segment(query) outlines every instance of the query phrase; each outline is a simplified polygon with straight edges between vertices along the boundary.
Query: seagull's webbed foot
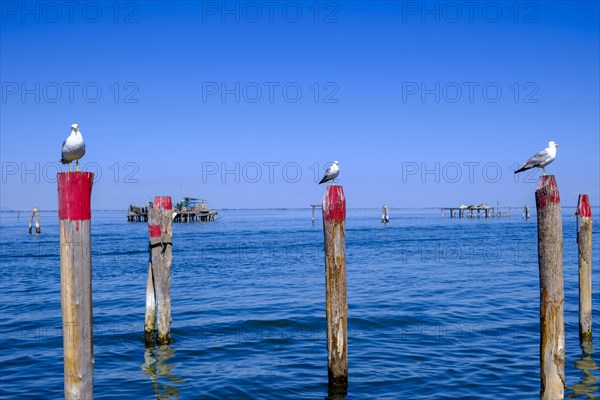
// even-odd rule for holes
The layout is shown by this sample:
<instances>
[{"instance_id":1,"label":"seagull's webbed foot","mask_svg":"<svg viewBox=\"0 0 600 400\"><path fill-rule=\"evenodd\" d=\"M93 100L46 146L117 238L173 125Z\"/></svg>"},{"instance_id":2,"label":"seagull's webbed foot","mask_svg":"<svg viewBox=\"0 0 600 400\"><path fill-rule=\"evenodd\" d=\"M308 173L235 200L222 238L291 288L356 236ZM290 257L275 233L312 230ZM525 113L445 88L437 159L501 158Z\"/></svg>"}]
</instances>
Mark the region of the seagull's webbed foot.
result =
<instances>
[{"instance_id":1,"label":"seagull's webbed foot","mask_svg":"<svg viewBox=\"0 0 600 400\"><path fill-rule=\"evenodd\" d=\"M546 175L545 170L544 166L543 168L542 166L542 175L545 176Z\"/></svg>"},{"instance_id":2,"label":"seagull's webbed foot","mask_svg":"<svg viewBox=\"0 0 600 400\"><path fill-rule=\"evenodd\" d=\"M79 172L78 164L78 160L76 160L76 167L75 171L78 172Z\"/></svg>"},{"instance_id":3,"label":"seagull's webbed foot","mask_svg":"<svg viewBox=\"0 0 600 400\"><path fill-rule=\"evenodd\" d=\"M71 162L68 162L69 168L69 172L72 172Z\"/></svg>"}]
</instances>

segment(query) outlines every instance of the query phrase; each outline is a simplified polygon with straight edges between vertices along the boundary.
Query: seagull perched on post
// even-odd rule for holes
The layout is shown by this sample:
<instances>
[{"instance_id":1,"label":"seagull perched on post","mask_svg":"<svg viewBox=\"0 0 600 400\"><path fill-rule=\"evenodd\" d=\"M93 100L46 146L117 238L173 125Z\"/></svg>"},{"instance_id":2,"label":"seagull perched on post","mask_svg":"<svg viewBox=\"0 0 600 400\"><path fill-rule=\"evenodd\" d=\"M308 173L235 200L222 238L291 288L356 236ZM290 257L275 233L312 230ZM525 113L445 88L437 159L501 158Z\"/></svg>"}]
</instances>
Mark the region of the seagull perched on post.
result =
<instances>
[{"instance_id":1,"label":"seagull perched on post","mask_svg":"<svg viewBox=\"0 0 600 400\"><path fill-rule=\"evenodd\" d=\"M336 178L339 174L339 170L338 161L334 161L333 163L328 169L319 183L320 184L330 181Z\"/></svg>"},{"instance_id":2,"label":"seagull perched on post","mask_svg":"<svg viewBox=\"0 0 600 400\"><path fill-rule=\"evenodd\" d=\"M545 171L545 167L549 164L555 159L557 151L556 147L560 145L552 141L550 141L547 148L539 152L526 161L524 165L519 169L514 172L515 174L532 168L537 167L542 169L542 174L546 175Z\"/></svg>"},{"instance_id":3,"label":"seagull perched on post","mask_svg":"<svg viewBox=\"0 0 600 400\"><path fill-rule=\"evenodd\" d=\"M69 136L64 140L62 147L62 153L61 164L69 164L69 171L71 171L71 162L76 160L76 171L78 171L78 160L84 156L85 152L85 144L79 128L78 124L72 124L71 128L71 132Z\"/></svg>"}]
</instances>

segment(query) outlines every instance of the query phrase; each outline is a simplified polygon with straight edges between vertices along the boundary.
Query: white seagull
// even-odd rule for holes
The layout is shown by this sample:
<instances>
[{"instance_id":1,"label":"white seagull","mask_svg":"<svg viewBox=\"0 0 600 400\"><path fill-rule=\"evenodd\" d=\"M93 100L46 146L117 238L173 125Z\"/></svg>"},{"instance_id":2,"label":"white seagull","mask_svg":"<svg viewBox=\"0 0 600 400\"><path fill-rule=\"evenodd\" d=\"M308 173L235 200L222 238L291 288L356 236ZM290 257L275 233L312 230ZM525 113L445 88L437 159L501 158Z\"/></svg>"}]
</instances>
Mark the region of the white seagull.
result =
<instances>
[{"instance_id":1,"label":"white seagull","mask_svg":"<svg viewBox=\"0 0 600 400\"><path fill-rule=\"evenodd\" d=\"M532 168L537 167L542 169L542 174L546 175L544 168L554 160L556 156L558 144L553 141L550 141L547 148L539 152L526 161L524 165L519 169L514 172L515 174Z\"/></svg>"},{"instance_id":2,"label":"white seagull","mask_svg":"<svg viewBox=\"0 0 600 400\"><path fill-rule=\"evenodd\" d=\"M85 152L85 144L77 123L71 126L71 132L69 136L64 140L62 147L62 153L61 164L69 164L69 171L71 171L71 162L76 160L76 171L78 171L78 160L84 156Z\"/></svg>"},{"instance_id":3,"label":"white seagull","mask_svg":"<svg viewBox=\"0 0 600 400\"><path fill-rule=\"evenodd\" d=\"M339 170L338 161L334 161L333 163L328 169L319 183L320 184L330 181L336 178L339 174Z\"/></svg>"}]
</instances>

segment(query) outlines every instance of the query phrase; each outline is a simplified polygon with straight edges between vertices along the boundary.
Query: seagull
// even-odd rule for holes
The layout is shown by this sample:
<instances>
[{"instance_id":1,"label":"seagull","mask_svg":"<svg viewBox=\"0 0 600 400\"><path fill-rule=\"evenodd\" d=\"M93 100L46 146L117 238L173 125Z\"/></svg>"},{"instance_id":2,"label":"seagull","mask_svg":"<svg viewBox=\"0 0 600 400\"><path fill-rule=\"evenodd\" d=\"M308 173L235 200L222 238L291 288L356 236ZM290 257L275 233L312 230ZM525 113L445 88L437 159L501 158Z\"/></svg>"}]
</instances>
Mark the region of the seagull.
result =
<instances>
[{"instance_id":1,"label":"seagull","mask_svg":"<svg viewBox=\"0 0 600 400\"><path fill-rule=\"evenodd\" d=\"M333 163L328 169L319 183L320 184L330 181L336 178L339 174L339 170L338 161L334 161Z\"/></svg>"},{"instance_id":2,"label":"seagull","mask_svg":"<svg viewBox=\"0 0 600 400\"><path fill-rule=\"evenodd\" d=\"M550 141L547 148L539 152L526 161L524 165L519 169L514 172L515 174L532 168L537 167L542 169L542 174L546 175L545 171L545 167L549 164L555 159L557 151L556 147L560 145L554 141Z\"/></svg>"},{"instance_id":3,"label":"seagull","mask_svg":"<svg viewBox=\"0 0 600 400\"><path fill-rule=\"evenodd\" d=\"M62 153L61 164L69 164L69 171L71 171L71 162L75 160L76 162L76 171L78 171L78 160L84 156L85 152L85 144L79 128L78 124L72 124L71 128L71 132L69 136L64 140L62 147Z\"/></svg>"}]
</instances>

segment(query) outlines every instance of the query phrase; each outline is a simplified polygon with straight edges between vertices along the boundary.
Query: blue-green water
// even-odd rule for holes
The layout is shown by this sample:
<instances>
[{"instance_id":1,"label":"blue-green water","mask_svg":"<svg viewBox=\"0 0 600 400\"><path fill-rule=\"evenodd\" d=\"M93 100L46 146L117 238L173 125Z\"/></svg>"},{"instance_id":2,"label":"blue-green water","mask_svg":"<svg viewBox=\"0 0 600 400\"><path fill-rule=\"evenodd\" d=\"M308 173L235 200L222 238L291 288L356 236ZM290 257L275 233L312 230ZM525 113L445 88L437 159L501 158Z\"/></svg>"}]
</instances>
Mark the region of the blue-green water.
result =
<instances>
[{"instance_id":1,"label":"blue-green water","mask_svg":"<svg viewBox=\"0 0 600 400\"><path fill-rule=\"evenodd\" d=\"M312 225L309 210L223 211L214 223L174 224L172 282L172 345L146 350L143 339L148 233L145 223L127 223L124 212L94 212L92 225L94 348L95 357L94 392L97 399L138 398L226 399L253 398L313 399L327 397L327 371L323 237L320 218ZM516 217L496 220L441 218L438 212L393 211L390 225L380 224L380 210L349 210L346 235L348 301L349 399L430 399L453 398L494 399L535 399L539 391L539 295L535 215L529 222ZM62 398L63 374L58 223L56 213L42 213L42 235L27 234L28 215L0 212L0 398ZM578 307L576 221L568 208L564 215L565 318L566 326L566 379L571 397L583 399L585 390L597 397L600 374L596 363L600 363L600 315L599 226L594 224L594 353L584 358L578 340Z\"/></svg>"}]
</instances>

